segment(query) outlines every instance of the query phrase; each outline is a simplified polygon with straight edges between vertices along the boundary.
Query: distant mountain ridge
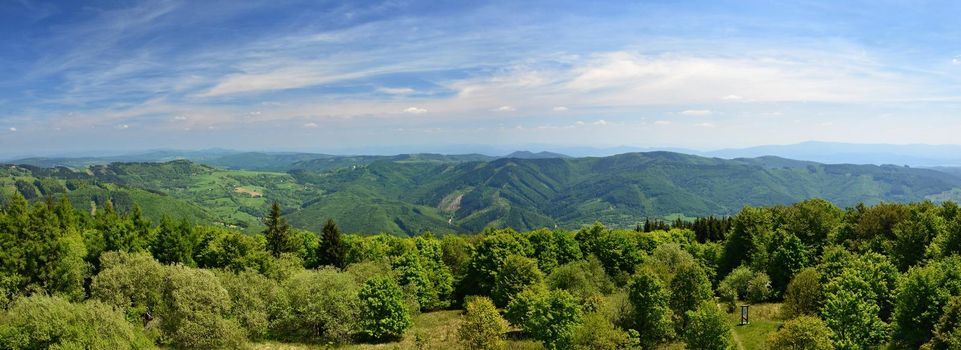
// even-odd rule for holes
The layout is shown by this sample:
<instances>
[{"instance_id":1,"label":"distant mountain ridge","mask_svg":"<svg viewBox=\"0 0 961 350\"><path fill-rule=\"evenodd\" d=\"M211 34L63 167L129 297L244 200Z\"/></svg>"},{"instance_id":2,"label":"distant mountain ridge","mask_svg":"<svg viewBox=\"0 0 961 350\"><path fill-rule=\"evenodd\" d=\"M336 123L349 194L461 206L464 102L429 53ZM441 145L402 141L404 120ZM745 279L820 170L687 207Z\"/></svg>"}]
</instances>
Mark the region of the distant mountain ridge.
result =
<instances>
[{"instance_id":1,"label":"distant mountain ridge","mask_svg":"<svg viewBox=\"0 0 961 350\"><path fill-rule=\"evenodd\" d=\"M226 163L270 168L282 164L288 171L231 170L222 165L212 166L185 160L163 162L114 163L77 169L9 165L0 168L0 192L6 197L16 190L35 199L66 192L80 209L110 198L120 202L143 201L147 215L157 219L163 213L255 230L260 226L260 217L271 201L281 202L292 225L318 231L326 218L333 218L350 232L411 234L427 230L435 232L476 232L490 226L526 229L555 226L574 228L597 221L628 228L648 217L730 215L746 205L759 206L787 204L814 197L824 198L842 207L886 201L953 200L961 197L961 174L954 172L898 166L827 164L769 156L753 158L721 159L669 152L647 152L583 158L536 155L533 159L476 155L417 154L392 156L328 156L313 158L318 155L234 153Z\"/></svg>"}]
</instances>

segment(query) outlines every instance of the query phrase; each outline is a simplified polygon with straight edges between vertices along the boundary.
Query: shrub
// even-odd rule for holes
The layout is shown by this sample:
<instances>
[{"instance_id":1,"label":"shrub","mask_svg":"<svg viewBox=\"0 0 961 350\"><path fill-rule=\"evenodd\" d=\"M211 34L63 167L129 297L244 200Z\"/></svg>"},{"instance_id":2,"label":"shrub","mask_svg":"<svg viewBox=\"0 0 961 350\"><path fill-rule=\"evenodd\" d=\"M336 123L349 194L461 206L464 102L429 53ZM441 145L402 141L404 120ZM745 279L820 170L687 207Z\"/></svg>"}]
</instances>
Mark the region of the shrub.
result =
<instances>
[{"instance_id":1,"label":"shrub","mask_svg":"<svg viewBox=\"0 0 961 350\"><path fill-rule=\"evenodd\" d=\"M687 317L688 323L683 334L683 337L689 349L718 350L727 350L732 348L733 342L730 324L725 313L720 310L713 302L706 301L699 304L695 310L687 312Z\"/></svg>"},{"instance_id":2,"label":"shrub","mask_svg":"<svg viewBox=\"0 0 961 350\"><path fill-rule=\"evenodd\" d=\"M747 299L753 303L762 302L768 300L771 294L771 281L767 274L760 272L755 274L753 278L749 281L748 285L747 296L746 294Z\"/></svg>"},{"instance_id":3,"label":"shrub","mask_svg":"<svg viewBox=\"0 0 961 350\"><path fill-rule=\"evenodd\" d=\"M821 350L833 350L834 346L832 341L833 333L822 320L816 317L808 316L801 316L786 322L776 333L771 334L768 341L769 349Z\"/></svg>"},{"instance_id":4,"label":"shrub","mask_svg":"<svg viewBox=\"0 0 961 350\"><path fill-rule=\"evenodd\" d=\"M725 286L732 289L736 292L737 298L742 298L747 296L749 283L756 276L747 266L740 266L735 269L722 280L719 284L719 286Z\"/></svg>"},{"instance_id":5,"label":"shrub","mask_svg":"<svg viewBox=\"0 0 961 350\"><path fill-rule=\"evenodd\" d=\"M274 324L273 333L279 337L312 342L325 340L337 342L345 342L354 331L359 312L358 287L351 276L330 267L318 270L303 271L292 277L284 284L284 313L280 314Z\"/></svg>"},{"instance_id":6,"label":"shrub","mask_svg":"<svg viewBox=\"0 0 961 350\"><path fill-rule=\"evenodd\" d=\"M493 292L493 299L497 305L506 305L515 295L531 285L542 283L543 279L543 274L538 268L536 260L516 255L508 257L496 276Z\"/></svg>"},{"instance_id":7,"label":"shrub","mask_svg":"<svg viewBox=\"0 0 961 350\"><path fill-rule=\"evenodd\" d=\"M584 317L584 321L575 331L573 338L573 348L587 350L611 350L626 349L634 347L633 343L627 332L618 328L603 315L598 313L590 313Z\"/></svg>"},{"instance_id":8,"label":"shrub","mask_svg":"<svg viewBox=\"0 0 961 350\"><path fill-rule=\"evenodd\" d=\"M397 282L388 277L379 276L368 279L359 293L360 305L360 327L363 334L370 339L378 341L400 338L403 334L412 324L410 316L404 304L403 293Z\"/></svg>"},{"instance_id":9,"label":"shrub","mask_svg":"<svg viewBox=\"0 0 961 350\"><path fill-rule=\"evenodd\" d=\"M154 347L143 331L125 320L123 314L104 304L97 301L89 301L82 304L73 304L62 298L36 295L30 297L19 299L0 317L0 349L93 349L97 350L128 349L149 349Z\"/></svg>"},{"instance_id":10,"label":"shrub","mask_svg":"<svg viewBox=\"0 0 961 350\"><path fill-rule=\"evenodd\" d=\"M218 277L230 296L231 302L231 307L228 314L240 324L247 333L248 338L258 340L266 337L269 329L269 322L272 317L272 306L277 305L280 289L277 282L257 273L248 271L237 274L226 271L218 273Z\"/></svg>"},{"instance_id":11,"label":"shrub","mask_svg":"<svg viewBox=\"0 0 961 350\"><path fill-rule=\"evenodd\" d=\"M214 274L208 271L180 266L171 266L163 287L163 306L158 314L161 318L161 326L165 336L174 347L191 349L236 348L242 346L245 341L244 331L235 320L227 319L231 306L230 296Z\"/></svg>"},{"instance_id":12,"label":"shrub","mask_svg":"<svg viewBox=\"0 0 961 350\"><path fill-rule=\"evenodd\" d=\"M128 319L134 322L140 322L142 316L147 312L156 313L161 303L163 282L166 272L166 268L148 254L129 254L125 252L109 252L101 255L101 272L94 277L91 283L91 297L126 312Z\"/></svg>"},{"instance_id":13,"label":"shrub","mask_svg":"<svg viewBox=\"0 0 961 350\"><path fill-rule=\"evenodd\" d=\"M652 348L657 344L673 336L672 321L672 312L668 305L669 295L659 278L651 271L643 269L632 279L628 286L628 298L633 308L630 324L633 329L639 332L641 345L645 348Z\"/></svg>"},{"instance_id":14,"label":"shrub","mask_svg":"<svg viewBox=\"0 0 961 350\"><path fill-rule=\"evenodd\" d=\"M785 293L784 302L781 309L785 318L789 319L803 315L817 315L818 311L820 307L822 291L819 272L813 268L805 268L795 275L789 284Z\"/></svg>"},{"instance_id":15,"label":"shrub","mask_svg":"<svg viewBox=\"0 0 961 350\"><path fill-rule=\"evenodd\" d=\"M458 335L461 342L463 342L468 349L475 350L500 349L504 347L504 334L508 331L507 323L498 313L493 303L489 298L483 297L468 297L465 306L465 311L464 320L458 330Z\"/></svg>"},{"instance_id":16,"label":"shrub","mask_svg":"<svg viewBox=\"0 0 961 350\"><path fill-rule=\"evenodd\" d=\"M719 301L725 306L727 312L734 312L737 307L737 293L735 289L728 284L720 284L717 290Z\"/></svg>"}]
</instances>

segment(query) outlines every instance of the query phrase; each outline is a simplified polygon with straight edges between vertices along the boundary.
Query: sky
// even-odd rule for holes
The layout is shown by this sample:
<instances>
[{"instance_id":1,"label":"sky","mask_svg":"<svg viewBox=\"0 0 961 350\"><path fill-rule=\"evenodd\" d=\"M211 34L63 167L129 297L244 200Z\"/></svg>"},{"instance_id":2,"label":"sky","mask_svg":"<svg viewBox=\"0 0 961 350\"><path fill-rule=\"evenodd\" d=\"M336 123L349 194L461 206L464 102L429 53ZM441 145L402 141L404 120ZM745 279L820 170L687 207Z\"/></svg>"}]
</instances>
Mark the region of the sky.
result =
<instances>
[{"instance_id":1,"label":"sky","mask_svg":"<svg viewBox=\"0 0 961 350\"><path fill-rule=\"evenodd\" d=\"M433 1L64 1L0 0L0 154L28 155L172 149L288 150L349 153L462 150L468 145L502 146L671 147L710 149L793 143L812 140L859 143L958 144L961 133L961 2L897 1Z\"/></svg>"}]
</instances>

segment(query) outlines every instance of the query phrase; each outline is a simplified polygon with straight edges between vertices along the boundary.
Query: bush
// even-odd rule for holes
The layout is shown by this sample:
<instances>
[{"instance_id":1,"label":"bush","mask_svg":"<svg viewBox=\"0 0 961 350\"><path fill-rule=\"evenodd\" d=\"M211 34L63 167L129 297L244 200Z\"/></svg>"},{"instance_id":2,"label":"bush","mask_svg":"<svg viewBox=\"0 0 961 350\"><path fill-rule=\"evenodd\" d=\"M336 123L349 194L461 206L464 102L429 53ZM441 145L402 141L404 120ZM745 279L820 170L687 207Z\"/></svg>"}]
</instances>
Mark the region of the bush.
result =
<instances>
[{"instance_id":1,"label":"bush","mask_svg":"<svg viewBox=\"0 0 961 350\"><path fill-rule=\"evenodd\" d=\"M489 298L483 297L468 297L465 306L465 311L464 320L458 330L458 335L461 342L463 342L468 349L475 350L500 349L504 347L504 335L508 329L507 323L498 313L493 303Z\"/></svg>"},{"instance_id":2,"label":"bush","mask_svg":"<svg viewBox=\"0 0 961 350\"><path fill-rule=\"evenodd\" d=\"M586 315L583 322L575 331L573 339L573 348L587 350L610 350L627 349L635 347L627 332L618 328L603 315L598 313L591 313Z\"/></svg>"},{"instance_id":3,"label":"bush","mask_svg":"<svg viewBox=\"0 0 961 350\"><path fill-rule=\"evenodd\" d=\"M163 307L158 313L161 318L161 327L167 340L177 348L192 349L233 348L241 347L245 342L245 335L243 330L235 320L226 318L231 308L230 296L214 274L208 271L180 266L171 266L164 284Z\"/></svg>"},{"instance_id":4,"label":"bush","mask_svg":"<svg viewBox=\"0 0 961 350\"><path fill-rule=\"evenodd\" d=\"M668 305L669 295L659 278L651 270L643 269L632 279L628 286L628 298L633 308L631 320L631 328L639 332L641 345L645 348L652 348L657 344L672 337L674 333L672 327L672 312Z\"/></svg>"},{"instance_id":5,"label":"bush","mask_svg":"<svg viewBox=\"0 0 961 350\"><path fill-rule=\"evenodd\" d=\"M520 293L507 305L506 314L511 323L522 328L524 332L543 342L546 348L550 349L570 347L574 332L579 324L582 316L580 304L577 298L562 290L547 291L543 288L536 287L527 289Z\"/></svg>"},{"instance_id":6,"label":"bush","mask_svg":"<svg viewBox=\"0 0 961 350\"><path fill-rule=\"evenodd\" d=\"M123 314L105 304L95 301L89 301L82 304L73 304L62 298L36 295L30 297L19 299L0 317L0 349L101 349L108 350L119 349L149 349L154 348L153 344L138 326L134 326L125 320Z\"/></svg>"},{"instance_id":7,"label":"bush","mask_svg":"<svg viewBox=\"0 0 961 350\"><path fill-rule=\"evenodd\" d=\"M784 302L781 309L785 318L789 319L804 315L817 315L821 303L822 291L819 272L813 268L804 268L790 282L785 293Z\"/></svg>"},{"instance_id":8,"label":"bush","mask_svg":"<svg viewBox=\"0 0 961 350\"><path fill-rule=\"evenodd\" d=\"M720 284L717 290L719 301L725 306L727 312L734 312L737 307L737 293L735 289L728 284Z\"/></svg>"},{"instance_id":9,"label":"bush","mask_svg":"<svg viewBox=\"0 0 961 350\"><path fill-rule=\"evenodd\" d=\"M363 334L370 339L378 341L400 338L412 324L410 316L405 306L403 292L396 281L388 277L380 276L368 279L359 293L360 305L360 327Z\"/></svg>"},{"instance_id":10,"label":"bush","mask_svg":"<svg viewBox=\"0 0 961 350\"><path fill-rule=\"evenodd\" d=\"M227 271L218 273L218 278L231 297L231 307L228 313L230 317L238 322L246 332L250 339L258 340L263 339L267 336L269 329L269 321L274 317L272 307L276 305L281 291L277 282L257 273L248 271L237 274Z\"/></svg>"},{"instance_id":11,"label":"bush","mask_svg":"<svg viewBox=\"0 0 961 350\"><path fill-rule=\"evenodd\" d=\"M725 288L733 289L736 293L737 298L742 298L747 296L749 283L756 276L747 266L740 266L735 269L722 280L719 284L719 286L726 286Z\"/></svg>"},{"instance_id":12,"label":"bush","mask_svg":"<svg viewBox=\"0 0 961 350\"><path fill-rule=\"evenodd\" d=\"M355 330L359 312L358 287L352 276L332 268L326 268L318 270L303 271L292 277L283 285L284 311L274 323L272 333L279 337L303 341L319 342L324 340L338 342L345 342Z\"/></svg>"},{"instance_id":13,"label":"bush","mask_svg":"<svg viewBox=\"0 0 961 350\"><path fill-rule=\"evenodd\" d=\"M699 304L695 310L687 312L687 317L688 323L683 334L683 337L689 349L718 350L727 350L732 348L733 342L730 324L725 313L720 310L713 302L706 301Z\"/></svg>"},{"instance_id":14,"label":"bush","mask_svg":"<svg viewBox=\"0 0 961 350\"><path fill-rule=\"evenodd\" d=\"M758 271L749 282L746 296L749 301L753 303L757 303L767 301L771 294L771 281L767 274Z\"/></svg>"},{"instance_id":15,"label":"bush","mask_svg":"<svg viewBox=\"0 0 961 350\"><path fill-rule=\"evenodd\" d=\"M807 316L801 316L786 322L776 333L771 334L768 341L768 345L770 349L822 350L833 350L834 346L832 340L833 334L823 321L817 317Z\"/></svg>"},{"instance_id":16,"label":"bush","mask_svg":"<svg viewBox=\"0 0 961 350\"><path fill-rule=\"evenodd\" d=\"M94 277L91 283L91 297L126 312L128 319L133 322L141 322L141 318L146 312L156 313L161 303L163 282L166 275L166 268L148 254L129 254L125 252L109 252L101 255L101 272Z\"/></svg>"},{"instance_id":17,"label":"bush","mask_svg":"<svg viewBox=\"0 0 961 350\"><path fill-rule=\"evenodd\" d=\"M495 280L492 297L497 305L507 305L515 295L531 285L539 284L543 282L543 273L538 269L537 260L516 255L512 255L506 259L505 263L498 272Z\"/></svg>"}]
</instances>

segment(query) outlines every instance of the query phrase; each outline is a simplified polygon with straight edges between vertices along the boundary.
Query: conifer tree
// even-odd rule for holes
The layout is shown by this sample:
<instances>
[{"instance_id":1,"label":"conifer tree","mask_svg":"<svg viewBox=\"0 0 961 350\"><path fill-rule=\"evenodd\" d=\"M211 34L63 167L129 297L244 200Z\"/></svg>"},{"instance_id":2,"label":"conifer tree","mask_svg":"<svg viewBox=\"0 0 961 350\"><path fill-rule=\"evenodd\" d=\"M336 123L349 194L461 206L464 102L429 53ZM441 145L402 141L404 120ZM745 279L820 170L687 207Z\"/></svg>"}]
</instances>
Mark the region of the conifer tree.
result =
<instances>
[{"instance_id":1,"label":"conifer tree","mask_svg":"<svg viewBox=\"0 0 961 350\"><path fill-rule=\"evenodd\" d=\"M342 235L337 225L332 219L328 219L323 229L321 240L318 247L317 256L319 265L323 266L326 265L342 268L346 265L346 247L343 242Z\"/></svg>"},{"instance_id":2,"label":"conifer tree","mask_svg":"<svg viewBox=\"0 0 961 350\"><path fill-rule=\"evenodd\" d=\"M264 222L267 227L264 233L267 243L267 249L274 257L278 257L283 253L294 251L294 246L290 231L289 225L282 216L280 206L277 202L273 202L269 213Z\"/></svg>"}]
</instances>

